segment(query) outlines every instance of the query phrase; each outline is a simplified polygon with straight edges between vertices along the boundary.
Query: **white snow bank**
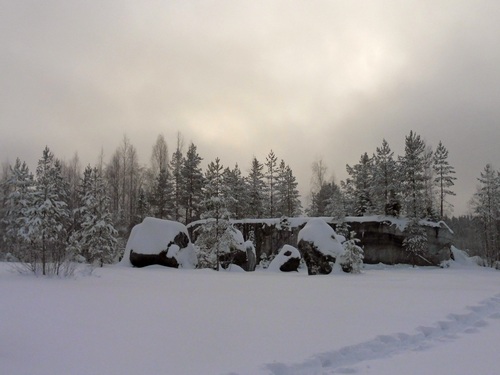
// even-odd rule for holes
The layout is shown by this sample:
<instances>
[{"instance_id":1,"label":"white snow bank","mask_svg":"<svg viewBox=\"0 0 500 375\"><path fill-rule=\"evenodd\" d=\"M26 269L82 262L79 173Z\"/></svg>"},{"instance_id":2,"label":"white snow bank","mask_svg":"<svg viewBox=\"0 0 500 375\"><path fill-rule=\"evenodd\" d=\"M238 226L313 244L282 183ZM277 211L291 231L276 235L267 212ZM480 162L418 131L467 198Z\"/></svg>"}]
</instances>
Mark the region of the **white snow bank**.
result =
<instances>
[{"instance_id":1,"label":"white snow bank","mask_svg":"<svg viewBox=\"0 0 500 375\"><path fill-rule=\"evenodd\" d=\"M336 257L344 253L344 249L341 243L341 238L335 232L326 222L326 221L320 218L311 218L298 235L298 243L302 240L314 243L318 250L325 255Z\"/></svg>"},{"instance_id":2,"label":"white snow bank","mask_svg":"<svg viewBox=\"0 0 500 375\"><path fill-rule=\"evenodd\" d=\"M167 246L180 233L185 233L189 239L189 234L186 227L181 223L173 221L154 218L150 217L146 217L143 222L135 226L132 230L127 243L123 257L120 264L127 266L132 266L129 259L131 250L138 253L145 254L158 254L164 250L168 251L167 256L176 258L180 268L194 268L197 263L195 248L190 241L187 247L181 249L176 245Z\"/></svg>"},{"instance_id":3,"label":"white snow bank","mask_svg":"<svg viewBox=\"0 0 500 375\"><path fill-rule=\"evenodd\" d=\"M280 251L276 256L271 262L268 267L267 270L275 272L281 272L280 267L284 264L291 258L295 258L302 259L299 250L294 247L290 245L284 245Z\"/></svg>"}]
</instances>

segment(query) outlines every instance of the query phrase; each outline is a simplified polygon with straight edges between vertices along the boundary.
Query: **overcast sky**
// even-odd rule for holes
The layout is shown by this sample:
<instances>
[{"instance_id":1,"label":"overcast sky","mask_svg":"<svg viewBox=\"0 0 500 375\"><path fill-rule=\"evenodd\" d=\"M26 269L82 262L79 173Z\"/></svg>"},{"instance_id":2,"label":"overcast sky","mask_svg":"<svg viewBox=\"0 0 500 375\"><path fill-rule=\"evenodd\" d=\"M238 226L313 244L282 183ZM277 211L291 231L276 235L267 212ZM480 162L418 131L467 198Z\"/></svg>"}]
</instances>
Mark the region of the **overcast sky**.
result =
<instances>
[{"instance_id":1,"label":"overcast sky","mask_svg":"<svg viewBox=\"0 0 500 375\"><path fill-rule=\"evenodd\" d=\"M59 158L68 160L77 152L83 164L95 163L102 147L107 161L126 134L138 151L142 164L148 163L153 144L160 133L165 134L172 152L177 132L181 132L187 144L192 140L206 163L218 156L226 167L238 163L245 173L254 155L262 162L270 150L290 165L298 179L304 196L309 190L311 163L321 157L338 181L346 178L345 165L358 163L361 153L372 154L385 138L396 154L404 154L404 138L413 129L434 149L441 140L450 153L449 160L457 171L455 214L465 213L480 173L488 162L500 169L500 1L444 1L292 1L252 0L202 1L182 0L176 1L0 0L0 161L26 160L33 170L46 144Z\"/></svg>"}]
</instances>

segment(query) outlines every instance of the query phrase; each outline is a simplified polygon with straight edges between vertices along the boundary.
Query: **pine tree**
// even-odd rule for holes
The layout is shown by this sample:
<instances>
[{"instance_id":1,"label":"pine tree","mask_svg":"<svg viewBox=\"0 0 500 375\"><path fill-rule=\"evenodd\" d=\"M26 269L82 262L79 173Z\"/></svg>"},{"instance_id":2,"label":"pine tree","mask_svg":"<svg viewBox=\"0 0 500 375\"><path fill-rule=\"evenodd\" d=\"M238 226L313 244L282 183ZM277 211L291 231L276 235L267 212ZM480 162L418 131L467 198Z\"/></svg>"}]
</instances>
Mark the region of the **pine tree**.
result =
<instances>
[{"instance_id":1,"label":"pine tree","mask_svg":"<svg viewBox=\"0 0 500 375\"><path fill-rule=\"evenodd\" d=\"M263 171L263 165L254 157L252 160L251 168L247 179L248 193L249 202L248 211L248 218L264 218L264 203L265 197L264 193L265 189L265 185Z\"/></svg>"},{"instance_id":2,"label":"pine tree","mask_svg":"<svg viewBox=\"0 0 500 375\"><path fill-rule=\"evenodd\" d=\"M184 159L181 171L182 181L184 185L181 196L183 205L185 210L185 223L187 224L200 218L201 202L203 198L203 192L202 192L204 180L203 173L200 164L203 159L198 155L196 146L192 143L191 143L186 154L186 158Z\"/></svg>"},{"instance_id":3,"label":"pine tree","mask_svg":"<svg viewBox=\"0 0 500 375\"><path fill-rule=\"evenodd\" d=\"M425 188L424 177L424 161L425 143L419 136L411 131L409 135L405 139L405 155L400 159L401 169L401 174L403 185L404 208L407 216L413 219L419 219L425 216L424 197Z\"/></svg>"},{"instance_id":4,"label":"pine tree","mask_svg":"<svg viewBox=\"0 0 500 375\"><path fill-rule=\"evenodd\" d=\"M266 183L267 197L266 207L267 209L267 216L272 218L276 216L276 207L277 193L276 189L277 175L277 158L272 149L266 158L266 162L265 164L266 168L266 172L265 176L267 184Z\"/></svg>"},{"instance_id":5,"label":"pine tree","mask_svg":"<svg viewBox=\"0 0 500 375\"><path fill-rule=\"evenodd\" d=\"M67 193L64 189L60 163L56 161L52 153L47 146L37 166L35 188L28 195L28 203L23 211L23 222L22 234L25 240L29 242L31 251L23 258L23 262L35 273L40 272L40 267L43 275L50 274L59 275L62 265L66 258L67 227L69 216L66 201Z\"/></svg>"},{"instance_id":6,"label":"pine tree","mask_svg":"<svg viewBox=\"0 0 500 375\"><path fill-rule=\"evenodd\" d=\"M472 201L472 206L474 210L474 214L480 224L483 250L483 256L489 266L494 266L496 262L500 261L500 177L498 172L494 170L491 164L487 164L478 179L480 184L477 189Z\"/></svg>"},{"instance_id":7,"label":"pine tree","mask_svg":"<svg viewBox=\"0 0 500 375\"><path fill-rule=\"evenodd\" d=\"M441 140L434 154L433 167L435 175L434 183L438 190L439 200L439 210L440 218L443 219L445 210L446 198L449 195L453 196L456 194L451 189L457 177L454 177L455 171L448 161L448 150L443 145ZM448 203L451 208L453 206Z\"/></svg>"}]
</instances>

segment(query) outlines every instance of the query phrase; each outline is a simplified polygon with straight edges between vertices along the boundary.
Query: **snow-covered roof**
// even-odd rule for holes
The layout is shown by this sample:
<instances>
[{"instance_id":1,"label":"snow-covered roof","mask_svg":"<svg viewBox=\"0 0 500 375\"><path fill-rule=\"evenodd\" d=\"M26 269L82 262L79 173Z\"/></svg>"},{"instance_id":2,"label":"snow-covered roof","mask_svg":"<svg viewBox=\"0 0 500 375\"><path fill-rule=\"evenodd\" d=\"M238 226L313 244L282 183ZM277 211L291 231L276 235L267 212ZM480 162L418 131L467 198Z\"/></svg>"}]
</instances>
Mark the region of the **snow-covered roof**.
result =
<instances>
[{"instance_id":1,"label":"snow-covered roof","mask_svg":"<svg viewBox=\"0 0 500 375\"><path fill-rule=\"evenodd\" d=\"M348 216L343 220L348 223L351 222L356 222L360 223L371 222L388 223L397 227L401 231L403 232L410 220L406 218L382 215L370 215L366 216ZM233 219L228 220L233 224L262 224L266 226L274 226L278 229L281 229L282 218L265 218L263 219L241 219L237 220ZM321 219L327 223L336 223L339 221L332 217L297 217L293 218L286 218L289 224L289 228L297 228L305 224L314 219ZM419 223L424 226L439 228L444 228L453 233L447 224L443 221L436 222L427 220L420 220ZM188 228L204 224L210 219L193 221L192 223L188 224Z\"/></svg>"}]
</instances>

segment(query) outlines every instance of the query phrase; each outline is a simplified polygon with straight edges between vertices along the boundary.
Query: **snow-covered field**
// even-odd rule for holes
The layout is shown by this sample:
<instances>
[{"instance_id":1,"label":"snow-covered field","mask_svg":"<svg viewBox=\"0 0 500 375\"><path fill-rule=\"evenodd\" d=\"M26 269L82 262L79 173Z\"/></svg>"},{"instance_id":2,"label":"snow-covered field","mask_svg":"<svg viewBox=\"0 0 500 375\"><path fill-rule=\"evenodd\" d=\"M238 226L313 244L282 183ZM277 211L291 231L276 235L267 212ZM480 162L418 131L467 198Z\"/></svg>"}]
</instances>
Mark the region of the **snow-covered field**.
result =
<instances>
[{"instance_id":1,"label":"snow-covered field","mask_svg":"<svg viewBox=\"0 0 500 375\"><path fill-rule=\"evenodd\" d=\"M371 267L359 275L339 274L325 276L308 276L302 273L288 274L258 271L251 273L169 269L158 266L136 269L117 265L95 270L91 276L78 276L73 279L46 279L14 273L8 263L0 263L0 374L18 375L99 374L176 374L366 374L500 374L498 347L500 340L500 272L472 266L453 266L449 269L398 267Z\"/></svg>"}]
</instances>

